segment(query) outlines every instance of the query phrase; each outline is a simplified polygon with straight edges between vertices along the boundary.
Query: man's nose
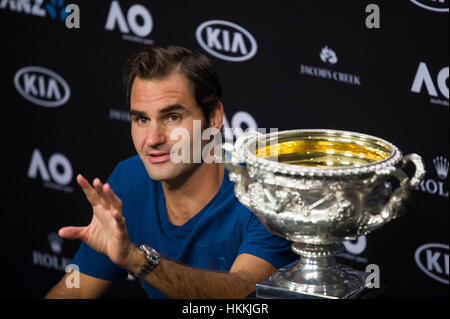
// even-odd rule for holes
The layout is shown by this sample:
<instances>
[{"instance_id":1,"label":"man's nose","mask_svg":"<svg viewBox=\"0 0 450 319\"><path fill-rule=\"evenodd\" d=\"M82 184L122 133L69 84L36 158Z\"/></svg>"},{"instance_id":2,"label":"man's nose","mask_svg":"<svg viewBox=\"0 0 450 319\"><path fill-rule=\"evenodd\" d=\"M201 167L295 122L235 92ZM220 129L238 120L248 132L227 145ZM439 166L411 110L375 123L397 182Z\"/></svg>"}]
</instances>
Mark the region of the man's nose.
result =
<instances>
[{"instance_id":1,"label":"man's nose","mask_svg":"<svg viewBox=\"0 0 450 319\"><path fill-rule=\"evenodd\" d=\"M146 138L146 143L147 147L151 147L154 148L166 142L166 136L163 127L157 123L151 123L148 128Z\"/></svg>"}]
</instances>

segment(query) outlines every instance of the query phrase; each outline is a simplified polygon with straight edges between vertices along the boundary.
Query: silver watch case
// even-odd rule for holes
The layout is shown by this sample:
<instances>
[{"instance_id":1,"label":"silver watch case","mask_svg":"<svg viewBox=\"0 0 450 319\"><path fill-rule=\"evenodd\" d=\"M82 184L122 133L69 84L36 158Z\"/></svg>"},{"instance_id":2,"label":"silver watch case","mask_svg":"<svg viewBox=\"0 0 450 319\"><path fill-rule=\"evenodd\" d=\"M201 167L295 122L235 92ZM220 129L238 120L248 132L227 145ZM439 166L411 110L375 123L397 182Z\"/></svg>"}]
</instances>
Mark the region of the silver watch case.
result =
<instances>
[{"instance_id":1,"label":"silver watch case","mask_svg":"<svg viewBox=\"0 0 450 319\"><path fill-rule=\"evenodd\" d=\"M147 274L154 270L159 263L160 261L160 257L157 251L149 246L144 244L143 244L139 246L139 249L143 251L145 255L147 261L138 273L133 274L133 276L139 279L143 279Z\"/></svg>"}]
</instances>

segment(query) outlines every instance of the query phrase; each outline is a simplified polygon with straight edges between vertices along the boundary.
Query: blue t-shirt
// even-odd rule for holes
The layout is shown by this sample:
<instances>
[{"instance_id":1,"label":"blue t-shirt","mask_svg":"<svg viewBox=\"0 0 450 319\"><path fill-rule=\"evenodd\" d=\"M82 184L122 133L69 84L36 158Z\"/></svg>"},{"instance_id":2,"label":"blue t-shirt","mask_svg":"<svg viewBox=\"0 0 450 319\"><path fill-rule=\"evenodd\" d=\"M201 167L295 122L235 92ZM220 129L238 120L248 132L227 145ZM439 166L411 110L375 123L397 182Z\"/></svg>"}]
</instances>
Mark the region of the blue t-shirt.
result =
<instances>
[{"instance_id":1,"label":"blue t-shirt","mask_svg":"<svg viewBox=\"0 0 450 319\"><path fill-rule=\"evenodd\" d=\"M145 243L170 259L195 267L210 270L229 271L237 256L243 253L251 254L267 261L277 268L286 265L299 257L290 251L291 243L267 231L256 216L238 201L234 193L234 183L230 181L226 169L220 190L203 209L181 226L174 225L167 218L164 195L161 182L153 181L149 176L142 162L137 155L119 163L107 181L115 193L121 199L123 206L123 214L126 220L128 234L132 242L138 245ZM107 280L111 280L127 276L127 272L110 261L108 256L97 253L83 242L72 262L80 267L80 272L95 277ZM144 282L144 286L150 298L167 298L153 287Z\"/></svg>"}]
</instances>

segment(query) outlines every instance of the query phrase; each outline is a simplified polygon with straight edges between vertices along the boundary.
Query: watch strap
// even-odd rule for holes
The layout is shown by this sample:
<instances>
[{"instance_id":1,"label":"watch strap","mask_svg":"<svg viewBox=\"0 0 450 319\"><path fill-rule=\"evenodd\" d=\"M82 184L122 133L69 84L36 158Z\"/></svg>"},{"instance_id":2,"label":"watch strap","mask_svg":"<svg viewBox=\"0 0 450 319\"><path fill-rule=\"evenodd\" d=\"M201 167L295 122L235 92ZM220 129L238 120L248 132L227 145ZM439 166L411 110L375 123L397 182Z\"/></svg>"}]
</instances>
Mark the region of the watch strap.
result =
<instances>
[{"instance_id":1,"label":"watch strap","mask_svg":"<svg viewBox=\"0 0 450 319\"><path fill-rule=\"evenodd\" d=\"M147 274L154 270L159 263L160 259L159 254L152 248L144 244L143 244L138 247L138 248L144 252L146 258L146 262L138 273L134 273L133 276L139 279L143 279Z\"/></svg>"}]
</instances>

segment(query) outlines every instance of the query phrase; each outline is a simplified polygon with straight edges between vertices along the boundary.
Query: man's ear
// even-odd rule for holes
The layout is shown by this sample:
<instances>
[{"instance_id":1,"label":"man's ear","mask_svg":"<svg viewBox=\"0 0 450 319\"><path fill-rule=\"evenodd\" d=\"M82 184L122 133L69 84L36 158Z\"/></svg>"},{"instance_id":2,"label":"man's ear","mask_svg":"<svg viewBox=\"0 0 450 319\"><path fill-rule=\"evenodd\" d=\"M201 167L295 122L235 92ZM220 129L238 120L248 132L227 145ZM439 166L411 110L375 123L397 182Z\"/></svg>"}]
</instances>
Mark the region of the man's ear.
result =
<instances>
[{"instance_id":1,"label":"man's ear","mask_svg":"<svg viewBox=\"0 0 450 319\"><path fill-rule=\"evenodd\" d=\"M213 111L211 112L209 122L209 127L214 127L218 129L219 130L221 130L223 125L223 113L224 113L223 109L223 105L221 101L219 101Z\"/></svg>"}]
</instances>

